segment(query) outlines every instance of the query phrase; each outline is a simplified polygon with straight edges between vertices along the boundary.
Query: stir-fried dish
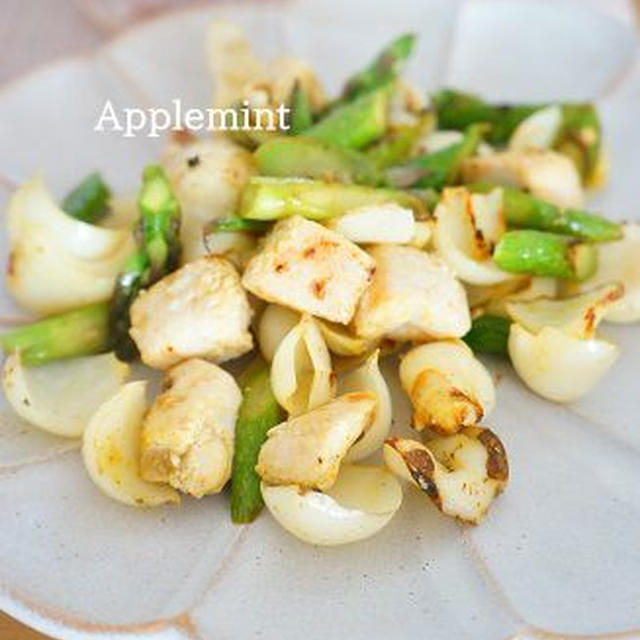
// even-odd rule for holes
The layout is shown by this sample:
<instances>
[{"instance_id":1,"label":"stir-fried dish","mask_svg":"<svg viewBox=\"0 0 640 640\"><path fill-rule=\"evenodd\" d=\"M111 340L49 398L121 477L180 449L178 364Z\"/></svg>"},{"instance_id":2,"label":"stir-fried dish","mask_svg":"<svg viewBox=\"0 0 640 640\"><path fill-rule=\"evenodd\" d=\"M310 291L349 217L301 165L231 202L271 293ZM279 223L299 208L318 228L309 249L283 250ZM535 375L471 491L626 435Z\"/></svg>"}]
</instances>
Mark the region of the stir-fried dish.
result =
<instances>
[{"instance_id":1,"label":"stir-fried dish","mask_svg":"<svg viewBox=\"0 0 640 640\"><path fill-rule=\"evenodd\" d=\"M170 137L162 159L144 169L136 207L125 197L115 197L99 173L90 174L59 205L39 177L17 188L6 214L10 252L6 286L17 303L41 318L0 335L6 355L2 382L8 402L25 421L50 433L82 440L82 456L89 476L106 495L129 505L147 507L220 493L229 483L231 520L250 523L264 506L285 529L309 543L335 545L367 538L385 526L400 507L406 484L415 486L444 515L477 524L509 482L508 458L499 436L486 422L499 399L493 378L477 354L508 360L527 387L552 402L570 402L588 393L617 361L619 347L598 334L600 321L627 323L640 321L640 224L614 222L588 209L585 196L607 178L597 109L591 103L499 104L450 89L427 95L400 77L416 42L410 33L394 40L364 69L347 78L341 94L328 98L309 64L289 59L263 62L237 28L217 21L210 28L208 53L215 78L215 104L232 110L249 103L267 111L289 106L287 126L274 131L251 129L198 137L184 130ZM412 407L411 437L400 436L387 381L393 369ZM150 398L149 372L162 371L162 390Z\"/></svg>"}]
</instances>

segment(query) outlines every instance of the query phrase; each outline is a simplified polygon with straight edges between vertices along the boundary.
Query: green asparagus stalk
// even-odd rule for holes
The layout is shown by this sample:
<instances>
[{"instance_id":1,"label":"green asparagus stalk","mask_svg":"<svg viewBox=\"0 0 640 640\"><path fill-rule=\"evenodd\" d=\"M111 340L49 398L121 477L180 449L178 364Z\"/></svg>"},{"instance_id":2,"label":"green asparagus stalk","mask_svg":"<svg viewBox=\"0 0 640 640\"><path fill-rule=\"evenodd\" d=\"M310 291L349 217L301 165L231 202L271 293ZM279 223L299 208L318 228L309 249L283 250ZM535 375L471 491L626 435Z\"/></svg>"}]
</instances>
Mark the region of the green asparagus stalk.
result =
<instances>
[{"instance_id":1,"label":"green asparagus stalk","mask_svg":"<svg viewBox=\"0 0 640 640\"><path fill-rule=\"evenodd\" d=\"M150 278L153 283L164 275L178 266L180 255L179 233L180 229L180 208L179 203L173 192L170 182L162 167L158 165L150 165L145 168L143 174L143 182L138 201L141 216L140 220L141 242L148 254L151 268Z\"/></svg>"},{"instance_id":2,"label":"green asparagus stalk","mask_svg":"<svg viewBox=\"0 0 640 640\"><path fill-rule=\"evenodd\" d=\"M534 229L566 235L593 242L606 242L616 240L622 237L622 229L621 225L596 214L581 210L569 208L564 210L551 203L511 187L501 186L503 194L502 208L508 225L518 228ZM483 183L469 185L469 189L476 192L485 193L494 189L496 185Z\"/></svg>"},{"instance_id":3,"label":"green asparagus stalk","mask_svg":"<svg viewBox=\"0 0 640 640\"><path fill-rule=\"evenodd\" d=\"M377 167L384 168L399 164L406 160L409 156L417 140L416 129L413 127L402 127L393 131L387 136L367 150L367 157L373 161Z\"/></svg>"},{"instance_id":4,"label":"green asparagus stalk","mask_svg":"<svg viewBox=\"0 0 640 640\"><path fill-rule=\"evenodd\" d=\"M164 170L159 165L150 165L143 171L143 180L138 201L140 217L136 225L136 241L138 246L136 252L131 256L118 276L110 307L109 319L110 333L116 355L123 360L133 360L137 355L137 349L129 335L130 322L129 313L130 306L141 290L150 286L178 266L180 251L179 237L180 219L180 208Z\"/></svg>"},{"instance_id":5,"label":"green asparagus stalk","mask_svg":"<svg viewBox=\"0 0 640 640\"><path fill-rule=\"evenodd\" d=\"M293 136L299 135L311 127L313 123L313 117L309 98L303 87L296 80L292 93L290 101L290 112L289 129L288 133Z\"/></svg>"},{"instance_id":6,"label":"green asparagus stalk","mask_svg":"<svg viewBox=\"0 0 640 640\"><path fill-rule=\"evenodd\" d=\"M204 234L222 232L243 232L261 234L270 229L271 223L260 220L254 220L234 215L212 221L205 226Z\"/></svg>"},{"instance_id":7,"label":"green asparagus stalk","mask_svg":"<svg viewBox=\"0 0 640 640\"><path fill-rule=\"evenodd\" d=\"M554 148L571 158L579 171L584 183L589 183L595 174L600 160L602 135L600 122L596 108L592 104L587 103L583 104L563 104L562 109L562 124L554 142Z\"/></svg>"},{"instance_id":8,"label":"green asparagus stalk","mask_svg":"<svg viewBox=\"0 0 640 640\"><path fill-rule=\"evenodd\" d=\"M504 271L534 275L584 280L594 274L597 268L598 253L595 245L581 242L574 238L536 230L515 230L504 233L498 242L493 254L494 261Z\"/></svg>"},{"instance_id":9,"label":"green asparagus stalk","mask_svg":"<svg viewBox=\"0 0 640 640\"><path fill-rule=\"evenodd\" d=\"M526 118L547 105L543 104L504 105L487 103L477 96L449 90L444 90L432 96L438 114L439 128L463 130L472 123L483 122L491 124L491 130L488 135L488 142L499 145L506 144L517 126ZM562 103L562 122L552 147L567 155L575 162L584 182L588 182L594 174L599 161L601 146L601 128L598 115L594 106L589 103Z\"/></svg>"},{"instance_id":10,"label":"green asparagus stalk","mask_svg":"<svg viewBox=\"0 0 640 640\"><path fill-rule=\"evenodd\" d=\"M543 105L495 105L487 103L477 96L446 89L432 95L432 101L436 109L439 129L447 129L464 130L470 125L482 122L491 124L491 128L487 135L487 139L490 143L500 145L507 143L511 135L520 122L540 109Z\"/></svg>"},{"instance_id":11,"label":"green asparagus stalk","mask_svg":"<svg viewBox=\"0 0 640 640\"><path fill-rule=\"evenodd\" d=\"M238 212L241 217L256 220L276 220L297 214L315 220L324 220L358 207L393 202L412 209L420 220L427 215L427 210L419 197L402 191L390 189L378 189L366 186L282 178L252 177L242 193Z\"/></svg>"},{"instance_id":12,"label":"green asparagus stalk","mask_svg":"<svg viewBox=\"0 0 640 640\"><path fill-rule=\"evenodd\" d=\"M389 133L377 143L371 146L366 153L369 159L373 161L375 165L381 169L400 164L407 161L420 138L432 130L435 125L434 113L429 111L424 113L416 125L398 127Z\"/></svg>"},{"instance_id":13,"label":"green asparagus stalk","mask_svg":"<svg viewBox=\"0 0 640 640\"><path fill-rule=\"evenodd\" d=\"M150 282L150 260L144 248L139 248L127 261L117 278L114 292L110 302L109 313L109 332L114 350L118 358L124 361L131 361L136 359L139 354L136 346L129 334L131 323L129 314L130 306L143 288Z\"/></svg>"},{"instance_id":14,"label":"green asparagus stalk","mask_svg":"<svg viewBox=\"0 0 640 640\"><path fill-rule=\"evenodd\" d=\"M10 353L19 350L23 364L30 366L36 366L55 360L95 354L107 351L109 347L108 322L108 303L98 303L54 316L26 325L20 326L0 335L0 344L5 352Z\"/></svg>"},{"instance_id":15,"label":"green asparagus stalk","mask_svg":"<svg viewBox=\"0 0 640 640\"><path fill-rule=\"evenodd\" d=\"M62 205L62 209L73 218L89 223L96 223L106 215L108 211L108 201L111 195L111 192L99 173L95 172L85 177L64 199Z\"/></svg>"},{"instance_id":16,"label":"green asparagus stalk","mask_svg":"<svg viewBox=\"0 0 640 640\"><path fill-rule=\"evenodd\" d=\"M269 131L265 129L250 128L248 129L239 129L226 131L226 134L237 144L252 152L262 144L282 134L277 131Z\"/></svg>"},{"instance_id":17,"label":"green asparagus stalk","mask_svg":"<svg viewBox=\"0 0 640 640\"><path fill-rule=\"evenodd\" d=\"M349 183L376 185L381 183L383 179L382 174L371 160L365 155L355 150L339 148L321 140L303 137L280 137L261 145L254 154L259 173L266 176L281 177L297 177Z\"/></svg>"},{"instance_id":18,"label":"green asparagus stalk","mask_svg":"<svg viewBox=\"0 0 640 640\"><path fill-rule=\"evenodd\" d=\"M388 173L389 182L394 186L403 187L413 186L423 188L440 189L447 185L454 184L458 181L461 166L464 159L474 154L487 129L486 125L479 124L469 126L463 138L460 142L435 152L412 159L405 166L391 168ZM403 181L406 175L409 184Z\"/></svg>"},{"instance_id":19,"label":"green asparagus stalk","mask_svg":"<svg viewBox=\"0 0 640 640\"><path fill-rule=\"evenodd\" d=\"M284 420L284 413L277 403L271 389L269 367L259 355L243 373L239 381L243 395L236 425L231 485L231 520L236 523L245 523L254 520L263 506L263 502L260 490L260 479L255 470L259 452L271 428Z\"/></svg>"},{"instance_id":20,"label":"green asparagus stalk","mask_svg":"<svg viewBox=\"0 0 640 640\"><path fill-rule=\"evenodd\" d=\"M387 87L356 97L353 101L336 107L316 123L305 131L306 136L322 140L339 147L359 149L379 139L385 132L387 125L387 112L389 97L389 91Z\"/></svg>"},{"instance_id":21,"label":"green asparagus stalk","mask_svg":"<svg viewBox=\"0 0 640 640\"><path fill-rule=\"evenodd\" d=\"M500 355L507 355L508 351L507 347L511 321L507 318L495 315L485 314L477 317L473 320L471 330L462 338L475 353L490 353Z\"/></svg>"},{"instance_id":22,"label":"green asparagus stalk","mask_svg":"<svg viewBox=\"0 0 640 640\"><path fill-rule=\"evenodd\" d=\"M429 212L434 212L441 198L441 193L435 189L429 188L412 188L405 191L405 193L412 195L419 200L423 205L425 210ZM419 217L416 214L416 220L424 220L428 217Z\"/></svg>"},{"instance_id":23,"label":"green asparagus stalk","mask_svg":"<svg viewBox=\"0 0 640 640\"><path fill-rule=\"evenodd\" d=\"M343 97L350 100L364 94L388 85L400 75L413 51L416 39L415 34L407 33L396 38L382 50L370 65L350 78L347 82L343 91Z\"/></svg>"},{"instance_id":24,"label":"green asparagus stalk","mask_svg":"<svg viewBox=\"0 0 640 640\"><path fill-rule=\"evenodd\" d=\"M284 133L277 130L270 130L264 127L264 117L261 118L260 126L258 126L257 118L254 111L250 111L248 115L244 115L247 104L243 102L239 102L226 108L225 116L222 121L226 135L236 143L250 150L254 150L261 144L279 135L284 135ZM231 113L235 110L235 114Z\"/></svg>"}]
</instances>

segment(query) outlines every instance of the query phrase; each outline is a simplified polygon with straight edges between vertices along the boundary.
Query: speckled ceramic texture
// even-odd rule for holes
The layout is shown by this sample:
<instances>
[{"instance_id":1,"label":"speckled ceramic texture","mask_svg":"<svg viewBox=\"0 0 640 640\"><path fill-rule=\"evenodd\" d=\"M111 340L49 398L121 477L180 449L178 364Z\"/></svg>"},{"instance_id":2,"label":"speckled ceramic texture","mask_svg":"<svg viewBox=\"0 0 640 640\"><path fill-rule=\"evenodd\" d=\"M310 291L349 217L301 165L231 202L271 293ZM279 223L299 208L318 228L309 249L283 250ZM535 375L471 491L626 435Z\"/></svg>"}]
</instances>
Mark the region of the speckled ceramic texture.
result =
<instances>
[{"instance_id":1,"label":"speckled ceramic texture","mask_svg":"<svg viewBox=\"0 0 640 640\"><path fill-rule=\"evenodd\" d=\"M87 478L75 443L36 432L12 416L4 404L0 412L0 606L11 615L55 637L86 640L111 638L144 640L229 639L423 638L431 640L483 640L586 637L640 638L640 338L638 327L603 327L623 347L623 356L594 394L564 408L537 399L521 385L507 365L489 362L498 382L498 406L489 423L503 438L511 459L512 482L481 527L467 528L441 516L422 495L408 489L402 510L378 536L356 545L328 549L306 546L289 536L265 513L250 527L231 526L226 495L148 511L131 509L105 498ZM613 169L609 184L595 199L597 206L617 219L638 217L640 73L636 36L628 29L573 2L478 2L460 8L448 0L312 1L232 5L177 12L133 29L91 56L54 64L0 90L0 206L17 183L40 171L56 194L61 194L89 169L99 168L118 192L135 190L142 165L157 157L162 141L97 134L91 131L106 97L120 107L162 105L179 96L187 106L206 106L211 92L204 56L204 31L213 14L224 14L244 26L265 56L287 52L311 60L331 89L372 55L387 37L408 29L421 33L420 49L410 68L411 79L428 88L448 83L502 99L596 99L601 107ZM401 431L409 416L406 401L394 388L395 424ZM2 297L0 314L6 323L25 315ZM394 361L384 365L393 378Z\"/></svg>"}]
</instances>

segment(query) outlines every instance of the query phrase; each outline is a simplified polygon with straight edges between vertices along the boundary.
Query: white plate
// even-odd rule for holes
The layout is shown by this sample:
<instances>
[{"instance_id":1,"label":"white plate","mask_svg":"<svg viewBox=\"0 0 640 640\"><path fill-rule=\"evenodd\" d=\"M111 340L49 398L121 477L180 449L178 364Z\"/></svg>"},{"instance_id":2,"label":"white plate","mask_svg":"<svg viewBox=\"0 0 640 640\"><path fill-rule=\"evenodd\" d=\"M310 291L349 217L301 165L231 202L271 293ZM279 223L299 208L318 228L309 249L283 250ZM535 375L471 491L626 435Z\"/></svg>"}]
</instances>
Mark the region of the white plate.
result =
<instances>
[{"instance_id":1,"label":"white plate","mask_svg":"<svg viewBox=\"0 0 640 640\"><path fill-rule=\"evenodd\" d=\"M422 496L409 491L401 512L379 536L360 544L328 549L308 547L284 533L266 513L248 528L230 525L226 496L184 501L181 507L139 512L108 500L89 482L73 444L31 430L0 408L0 606L11 615L51 635L67 639L306 638L409 638L488 640L587 636L640 639L640 344L636 327L605 327L624 346L622 359L593 395L566 409L541 401L525 390L504 364L490 363L499 377L498 408L490 423L502 435L511 458L512 483L481 527L467 529L441 516ZM118 191L135 189L142 166L157 156L161 142L96 134L91 130L107 96L120 106L166 105L172 97L182 97L187 106L205 106L210 93L203 52L205 27L214 13L224 13L247 28L265 55L288 52L310 59L333 90L391 35L411 28L422 36L409 76L429 89L447 82L501 99L599 99L614 167L610 184L598 198L598 206L617 218L637 217L640 73L635 34L575 2L483 2L464 6L458 17L450 0L357 2L304 0L299 2L230 5L178 12L133 29L90 57L70 60L40 70L0 90L0 205L4 204L12 185L41 170L59 195L90 169L99 168ZM407 423L407 404L396 388L394 395L397 426ZM2 318L17 311L5 298L0 305Z\"/></svg>"}]
</instances>

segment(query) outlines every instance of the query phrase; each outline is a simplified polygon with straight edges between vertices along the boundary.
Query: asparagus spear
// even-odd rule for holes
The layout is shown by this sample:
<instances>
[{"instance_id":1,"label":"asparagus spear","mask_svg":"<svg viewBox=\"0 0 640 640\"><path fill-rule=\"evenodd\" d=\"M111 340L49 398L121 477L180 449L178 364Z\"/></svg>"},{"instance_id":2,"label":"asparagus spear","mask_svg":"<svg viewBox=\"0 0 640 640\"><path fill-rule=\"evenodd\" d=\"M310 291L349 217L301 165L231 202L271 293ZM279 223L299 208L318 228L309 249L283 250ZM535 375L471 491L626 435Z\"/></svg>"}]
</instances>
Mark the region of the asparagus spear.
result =
<instances>
[{"instance_id":1,"label":"asparagus spear","mask_svg":"<svg viewBox=\"0 0 640 640\"><path fill-rule=\"evenodd\" d=\"M361 95L388 85L403 71L406 62L412 53L416 39L415 34L407 33L398 37L383 49L371 64L363 70L357 73L348 80L343 91L343 97L349 100Z\"/></svg>"},{"instance_id":2,"label":"asparagus spear","mask_svg":"<svg viewBox=\"0 0 640 640\"><path fill-rule=\"evenodd\" d=\"M95 223L105 216L108 211L108 201L111 195L111 192L99 173L95 172L85 177L64 199L62 205L62 209L70 216L88 223Z\"/></svg>"},{"instance_id":3,"label":"asparagus spear","mask_svg":"<svg viewBox=\"0 0 640 640\"><path fill-rule=\"evenodd\" d=\"M588 183L595 174L600 159L601 147L601 127L597 111L592 104L563 104L562 109L563 116L561 126L554 143L554 148L571 158L575 164L584 182Z\"/></svg>"},{"instance_id":4,"label":"asparagus spear","mask_svg":"<svg viewBox=\"0 0 640 640\"><path fill-rule=\"evenodd\" d=\"M315 124L305 131L306 136L325 141L339 147L359 149L376 140L384 134L387 124L387 110L389 98L389 92L386 87L372 92L361 95L350 102L336 107Z\"/></svg>"},{"instance_id":5,"label":"asparagus spear","mask_svg":"<svg viewBox=\"0 0 640 640\"><path fill-rule=\"evenodd\" d=\"M150 261L150 284L178 266L180 255L179 233L180 229L180 205L172 190L171 184L162 167L158 165L149 165L143 171L143 181L138 202L141 216L140 221L140 229L141 235L139 241L146 250Z\"/></svg>"},{"instance_id":6,"label":"asparagus spear","mask_svg":"<svg viewBox=\"0 0 640 640\"><path fill-rule=\"evenodd\" d=\"M448 129L463 130L475 123L483 122L491 124L491 128L487 135L488 141L493 144L506 144L512 133L519 123L544 105L494 105L487 103L477 96L446 89L433 95L432 100L437 112L439 129Z\"/></svg>"},{"instance_id":7,"label":"asparagus spear","mask_svg":"<svg viewBox=\"0 0 640 640\"><path fill-rule=\"evenodd\" d=\"M547 105L543 104L495 105L487 103L477 96L445 89L431 97L437 109L440 128L461 130L473 123L486 122L491 124L491 130L488 136L489 142L500 145L506 144L517 126L526 118ZM589 103L563 103L562 108L562 121L553 146L557 150L569 156L575 163L584 181L588 181L594 173L599 160L601 144L601 129L598 115L594 106Z\"/></svg>"},{"instance_id":8,"label":"asparagus spear","mask_svg":"<svg viewBox=\"0 0 640 640\"><path fill-rule=\"evenodd\" d=\"M103 352L109 349L108 324L108 303L98 303L54 316L10 330L0 336L0 344L7 353L19 350L23 362L29 366L35 366L54 360L90 355Z\"/></svg>"},{"instance_id":9,"label":"asparagus spear","mask_svg":"<svg viewBox=\"0 0 640 640\"><path fill-rule=\"evenodd\" d=\"M271 389L269 367L259 355L242 374L240 380L243 396L236 425L232 475L231 498L231 514L233 522L238 523L250 522L255 519L263 505L260 489L260 479L255 470L260 448L266 439L268 430L285 419L284 413L277 403Z\"/></svg>"},{"instance_id":10,"label":"asparagus spear","mask_svg":"<svg viewBox=\"0 0 640 640\"><path fill-rule=\"evenodd\" d=\"M501 355L507 355L508 351L507 347L511 321L507 318L495 315L485 314L477 317L473 320L471 330L462 338L475 353L491 353Z\"/></svg>"},{"instance_id":11,"label":"asparagus spear","mask_svg":"<svg viewBox=\"0 0 640 640\"><path fill-rule=\"evenodd\" d=\"M221 232L244 232L260 234L266 232L271 227L271 223L260 220L254 220L234 215L212 221L205 226L205 234Z\"/></svg>"},{"instance_id":12,"label":"asparagus spear","mask_svg":"<svg viewBox=\"0 0 640 640\"><path fill-rule=\"evenodd\" d=\"M366 186L293 179L277 178L252 177L242 193L238 212L241 217L256 220L275 220L298 214L314 220L324 220L361 206L392 202L413 209L418 219L427 216L426 208L419 197L402 191L390 189L378 189Z\"/></svg>"},{"instance_id":13,"label":"asparagus spear","mask_svg":"<svg viewBox=\"0 0 640 640\"><path fill-rule=\"evenodd\" d=\"M576 209L561 209L555 205L514 188L501 186L503 194L502 207L508 224L513 227L535 229L566 235L593 242L606 242L616 240L622 237L622 229L621 225L596 214ZM470 190L477 192L485 193L494 189L496 185L484 183L469 185Z\"/></svg>"},{"instance_id":14,"label":"asparagus spear","mask_svg":"<svg viewBox=\"0 0 640 640\"><path fill-rule=\"evenodd\" d=\"M594 274L597 268L597 247L565 236L534 230L516 230L504 232L497 244L493 256L494 261L504 271L534 275L584 280Z\"/></svg>"},{"instance_id":15,"label":"asparagus spear","mask_svg":"<svg viewBox=\"0 0 640 640\"><path fill-rule=\"evenodd\" d=\"M435 118L433 112L424 113L416 125L398 127L389 133L381 140L369 148L366 153L369 159L373 161L377 167L382 169L399 164L407 160L419 139L435 127Z\"/></svg>"},{"instance_id":16,"label":"asparagus spear","mask_svg":"<svg viewBox=\"0 0 640 640\"><path fill-rule=\"evenodd\" d=\"M402 127L393 131L386 137L367 150L367 155L379 168L385 168L398 164L407 159L411 151L417 140L416 129L413 127Z\"/></svg>"},{"instance_id":17,"label":"asparagus spear","mask_svg":"<svg viewBox=\"0 0 640 640\"><path fill-rule=\"evenodd\" d=\"M145 168L138 203L140 214L135 233L138 248L130 258L117 278L114 293L111 300L109 316L110 335L116 355L123 360L133 360L137 355L137 350L129 334L130 323L129 309L140 290L150 286L178 266L180 247L179 243L180 209L179 204L172 191L169 181L162 168L157 165L151 165Z\"/></svg>"},{"instance_id":18,"label":"asparagus spear","mask_svg":"<svg viewBox=\"0 0 640 640\"><path fill-rule=\"evenodd\" d=\"M289 134L293 136L299 135L312 126L313 122L313 118L309 98L303 87L296 80L292 93L290 101L290 111Z\"/></svg>"},{"instance_id":19,"label":"asparagus spear","mask_svg":"<svg viewBox=\"0 0 640 640\"><path fill-rule=\"evenodd\" d=\"M277 138L262 145L257 149L254 155L259 173L266 176L283 177L296 177L318 179L322 180L376 185L382 182L383 176L373 162L365 155L354 150L338 148L324 141L311 138L297 137L293 138Z\"/></svg>"},{"instance_id":20,"label":"asparagus spear","mask_svg":"<svg viewBox=\"0 0 640 640\"><path fill-rule=\"evenodd\" d=\"M225 109L226 113L223 119L223 123L226 128L226 135L230 137L234 142L250 150L253 150L265 142L279 135L284 135L276 130L268 130L263 125L258 128L255 113L251 110L248 115L244 115L247 107L246 103L239 102L230 106ZM235 110L235 114L231 113Z\"/></svg>"},{"instance_id":21,"label":"asparagus spear","mask_svg":"<svg viewBox=\"0 0 640 640\"><path fill-rule=\"evenodd\" d=\"M425 210L429 212L433 212L440 200L441 196L440 192L432 188L412 188L405 191L419 200L423 205ZM422 220L427 219L427 216L420 216L416 215L416 220Z\"/></svg>"},{"instance_id":22,"label":"asparagus spear","mask_svg":"<svg viewBox=\"0 0 640 640\"><path fill-rule=\"evenodd\" d=\"M131 323L129 313L130 306L149 280L150 266L148 255L144 249L139 248L127 261L117 278L114 292L110 302L109 311L109 332L114 350L118 358L124 361L131 361L137 358L138 351L136 346L129 334Z\"/></svg>"},{"instance_id":23,"label":"asparagus spear","mask_svg":"<svg viewBox=\"0 0 640 640\"><path fill-rule=\"evenodd\" d=\"M474 153L487 130L486 126L482 124L469 126L463 138L460 142L440 150L411 160L403 167L391 168L388 173L389 180L392 185L405 187L410 186L439 189L446 185L457 183L460 170L463 160ZM401 181L408 175L409 184Z\"/></svg>"}]
</instances>

